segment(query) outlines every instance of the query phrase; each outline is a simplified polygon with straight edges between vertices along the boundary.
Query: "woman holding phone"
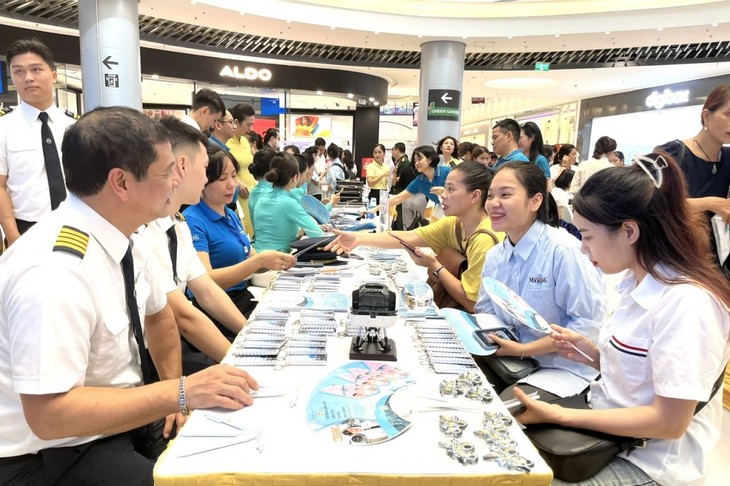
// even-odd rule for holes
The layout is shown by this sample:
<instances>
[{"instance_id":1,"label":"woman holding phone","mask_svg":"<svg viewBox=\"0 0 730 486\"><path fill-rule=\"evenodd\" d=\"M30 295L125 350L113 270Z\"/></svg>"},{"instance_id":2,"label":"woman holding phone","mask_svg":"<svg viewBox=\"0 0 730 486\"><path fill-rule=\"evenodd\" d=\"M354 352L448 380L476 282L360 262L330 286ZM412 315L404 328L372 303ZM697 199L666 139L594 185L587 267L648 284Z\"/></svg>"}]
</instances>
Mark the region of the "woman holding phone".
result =
<instances>
[{"instance_id":1,"label":"woman holding phone","mask_svg":"<svg viewBox=\"0 0 730 486\"><path fill-rule=\"evenodd\" d=\"M557 214L550 214L546 175L538 166L519 162L510 162L502 166L495 172L487 197L486 209L494 229L506 232L507 238L488 253L481 277L491 277L501 282L517 294L549 323L558 323L582 333L592 339L597 338L599 326L605 315L605 292L601 274L580 253L580 242L567 232L557 228ZM574 394L582 391L597 374L593 368L565 359L557 354L554 339L519 323L512 315L494 303L486 291L481 291L474 311L487 316L482 327L496 327L505 326L517 336L519 341L506 340L495 335L491 338L500 346L496 353L497 357L513 357L519 359L534 357L545 371L529 379L533 387L558 395L571 386ZM498 393L508 385L490 372L500 358L489 357L479 361Z\"/></svg>"},{"instance_id":2,"label":"woman holding phone","mask_svg":"<svg viewBox=\"0 0 730 486\"><path fill-rule=\"evenodd\" d=\"M598 338L582 335L576 331L554 326L559 353L565 358L600 369L601 379L591 384L590 409L575 410L532 400L516 389L514 394L527 408L518 418L524 424L548 422L622 436L652 439L629 455L620 455L584 484L677 485L703 484L710 456L719 439L722 403L721 391L708 401L730 355L730 284L712 261L700 215L690 209L685 180L678 164L666 154L655 153L634 160L634 166L607 168L591 176L574 199L575 222L583 236L582 251L590 262L609 275L628 270L617 289L621 299L614 314L602 327ZM573 344L593 358L592 363L575 351ZM699 402L709 402L699 411L695 411Z\"/></svg>"},{"instance_id":3,"label":"woman holding phone","mask_svg":"<svg viewBox=\"0 0 730 486\"><path fill-rule=\"evenodd\" d=\"M445 217L429 225L409 231L397 231L382 233L369 233L333 231L340 236L327 247L339 253L349 252L361 245L385 248L407 248L410 256L418 265L428 268L430 274L442 284L451 297L470 313L473 309L480 283L480 275L486 253L503 235L498 236L493 233L484 205L491 178L489 170L479 162L464 162L450 170L441 196ZM461 275L453 275L437 257L446 249L464 251L468 265ZM428 247L433 251L428 251L421 247ZM457 230L462 237L457 239Z\"/></svg>"}]
</instances>

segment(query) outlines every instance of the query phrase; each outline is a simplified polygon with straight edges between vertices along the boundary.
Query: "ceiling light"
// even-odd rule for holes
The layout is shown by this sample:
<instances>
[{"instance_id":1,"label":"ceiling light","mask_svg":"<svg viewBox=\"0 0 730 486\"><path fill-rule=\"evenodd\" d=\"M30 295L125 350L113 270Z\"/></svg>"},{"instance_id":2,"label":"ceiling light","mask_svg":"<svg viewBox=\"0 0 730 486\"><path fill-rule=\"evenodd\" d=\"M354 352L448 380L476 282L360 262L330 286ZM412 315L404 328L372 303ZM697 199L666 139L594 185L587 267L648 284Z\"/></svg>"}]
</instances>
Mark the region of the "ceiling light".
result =
<instances>
[{"instance_id":1,"label":"ceiling light","mask_svg":"<svg viewBox=\"0 0 730 486\"><path fill-rule=\"evenodd\" d=\"M379 104L379 101L375 101L374 104L375 106L379 106L380 102Z\"/></svg>"},{"instance_id":2,"label":"ceiling light","mask_svg":"<svg viewBox=\"0 0 730 486\"><path fill-rule=\"evenodd\" d=\"M379 35L379 32L378 31L374 31L374 35Z\"/></svg>"},{"instance_id":3,"label":"ceiling light","mask_svg":"<svg viewBox=\"0 0 730 486\"><path fill-rule=\"evenodd\" d=\"M286 20L287 25L288 24L291 24L293 22L290 20Z\"/></svg>"},{"instance_id":4,"label":"ceiling light","mask_svg":"<svg viewBox=\"0 0 730 486\"><path fill-rule=\"evenodd\" d=\"M371 97L369 98L368 99L369 102L373 102L376 100L372 97Z\"/></svg>"},{"instance_id":5,"label":"ceiling light","mask_svg":"<svg viewBox=\"0 0 730 486\"><path fill-rule=\"evenodd\" d=\"M420 34L419 33L418 38L422 38L424 36Z\"/></svg>"},{"instance_id":6,"label":"ceiling light","mask_svg":"<svg viewBox=\"0 0 730 486\"><path fill-rule=\"evenodd\" d=\"M554 36L555 38L559 38L560 36L560 34L555 34Z\"/></svg>"},{"instance_id":7,"label":"ceiling light","mask_svg":"<svg viewBox=\"0 0 730 486\"><path fill-rule=\"evenodd\" d=\"M160 79L158 74L153 74L152 76L151 74L151 79L156 80Z\"/></svg>"},{"instance_id":8,"label":"ceiling light","mask_svg":"<svg viewBox=\"0 0 730 486\"><path fill-rule=\"evenodd\" d=\"M509 39L513 39L513 36L509 35L511 36L506 37Z\"/></svg>"},{"instance_id":9,"label":"ceiling light","mask_svg":"<svg viewBox=\"0 0 730 486\"><path fill-rule=\"evenodd\" d=\"M464 40L468 39L468 36L462 36L463 41Z\"/></svg>"},{"instance_id":10,"label":"ceiling light","mask_svg":"<svg viewBox=\"0 0 730 486\"><path fill-rule=\"evenodd\" d=\"M605 35L609 35L612 33L609 31L605 31L604 33Z\"/></svg>"},{"instance_id":11,"label":"ceiling light","mask_svg":"<svg viewBox=\"0 0 730 486\"><path fill-rule=\"evenodd\" d=\"M663 28L659 27L661 28L657 28L657 31L663 31Z\"/></svg>"},{"instance_id":12,"label":"ceiling light","mask_svg":"<svg viewBox=\"0 0 730 486\"><path fill-rule=\"evenodd\" d=\"M711 23L711 27L717 27L718 25L718 23L716 22L712 24Z\"/></svg>"},{"instance_id":13,"label":"ceiling light","mask_svg":"<svg viewBox=\"0 0 730 486\"><path fill-rule=\"evenodd\" d=\"M558 86L559 82L554 79L539 77L515 77L513 78L508 78L496 79L485 82L484 85L490 88L512 90L523 90L540 89Z\"/></svg>"},{"instance_id":14,"label":"ceiling light","mask_svg":"<svg viewBox=\"0 0 730 486\"><path fill-rule=\"evenodd\" d=\"M354 97L354 94L352 93L348 93L347 96L350 100L351 99Z\"/></svg>"},{"instance_id":15,"label":"ceiling light","mask_svg":"<svg viewBox=\"0 0 730 486\"><path fill-rule=\"evenodd\" d=\"M316 94L321 96L322 95L324 94L322 90L318 90L317 89Z\"/></svg>"},{"instance_id":16,"label":"ceiling light","mask_svg":"<svg viewBox=\"0 0 730 486\"><path fill-rule=\"evenodd\" d=\"M335 30L337 28L335 26L331 26L330 28L331 30Z\"/></svg>"}]
</instances>

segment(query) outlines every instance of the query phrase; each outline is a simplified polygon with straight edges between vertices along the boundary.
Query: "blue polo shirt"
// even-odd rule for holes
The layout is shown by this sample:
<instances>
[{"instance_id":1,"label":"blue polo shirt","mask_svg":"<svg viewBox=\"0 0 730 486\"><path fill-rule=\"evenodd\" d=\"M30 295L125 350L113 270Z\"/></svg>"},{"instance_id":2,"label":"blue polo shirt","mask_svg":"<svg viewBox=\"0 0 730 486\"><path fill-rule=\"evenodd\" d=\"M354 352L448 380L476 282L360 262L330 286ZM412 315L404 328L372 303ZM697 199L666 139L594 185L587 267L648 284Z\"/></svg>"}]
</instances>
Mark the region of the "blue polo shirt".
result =
<instances>
[{"instance_id":1,"label":"blue polo shirt","mask_svg":"<svg viewBox=\"0 0 730 486\"><path fill-rule=\"evenodd\" d=\"M434 168L434 173L433 180L429 181L425 175L419 174L406 188L407 191L412 194L423 194L430 200L436 204L440 204L439 197L429 192L432 187L444 187L446 179L451 170L451 166L442 166L440 165Z\"/></svg>"},{"instance_id":2,"label":"blue polo shirt","mask_svg":"<svg viewBox=\"0 0 730 486\"><path fill-rule=\"evenodd\" d=\"M196 251L208 253L212 268L223 268L234 265L246 260L250 256L251 244L248 236L245 232L236 214L230 208L225 207L226 216L218 214L204 202L200 202L185 209L183 213L190 229L194 246ZM225 290L228 292L245 289L248 285L248 281L243 281Z\"/></svg>"},{"instance_id":3,"label":"blue polo shirt","mask_svg":"<svg viewBox=\"0 0 730 486\"><path fill-rule=\"evenodd\" d=\"M518 148L504 157L500 157L497 162L492 168L493 173L495 171L503 165L509 162L517 161L524 162L529 162L529 160ZM548 170L549 173L549 167Z\"/></svg>"}]
</instances>

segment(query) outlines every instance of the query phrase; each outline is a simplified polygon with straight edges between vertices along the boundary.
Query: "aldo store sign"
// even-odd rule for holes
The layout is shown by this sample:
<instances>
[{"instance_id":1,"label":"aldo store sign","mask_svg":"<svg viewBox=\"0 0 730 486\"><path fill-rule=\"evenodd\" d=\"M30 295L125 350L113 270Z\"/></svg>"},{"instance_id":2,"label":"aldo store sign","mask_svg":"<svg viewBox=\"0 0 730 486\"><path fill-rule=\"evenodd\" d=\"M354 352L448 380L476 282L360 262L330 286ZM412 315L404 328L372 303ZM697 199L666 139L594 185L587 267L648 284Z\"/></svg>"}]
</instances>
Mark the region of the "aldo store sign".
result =
<instances>
[{"instance_id":1,"label":"aldo store sign","mask_svg":"<svg viewBox=\"0 0 730 486\"><path fill-rule=\"evenodd\" d=\"M226 65L220 72L220 77L234 78L234 79L254 81L270 81L272 78L272 74L270 70L265 68L259 69L249 66L243 67Z\"/></svg>"}]
</instances>

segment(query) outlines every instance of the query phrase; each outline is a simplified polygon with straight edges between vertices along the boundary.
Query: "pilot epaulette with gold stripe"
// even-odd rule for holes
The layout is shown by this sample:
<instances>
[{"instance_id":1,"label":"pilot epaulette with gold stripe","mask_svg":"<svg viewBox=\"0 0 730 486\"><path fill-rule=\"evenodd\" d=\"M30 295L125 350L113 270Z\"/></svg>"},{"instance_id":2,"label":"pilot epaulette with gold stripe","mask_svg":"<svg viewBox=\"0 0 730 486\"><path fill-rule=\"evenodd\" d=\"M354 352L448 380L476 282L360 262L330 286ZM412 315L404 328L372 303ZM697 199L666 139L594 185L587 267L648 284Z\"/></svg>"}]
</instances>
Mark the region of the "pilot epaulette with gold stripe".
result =
<instances>
[{"instance_id":1,"label":"pilot epaulette with gold stripe","mask_svg":"<svg viewBox=\"0 0 730 486\"><path fill-rule=\"evenodd\" d=\"M181 212L177 212L174 217L180 221L184 222L187 220Z\"/></svg>"},{"instance_id":2,"label":"pilot epaulette with gold stripe","mask_svg":"<svg viewBox=\"0 0 730 486\"><path fill-rule=\"evenodd\" d=\"M89 240L89 235L86 233L70 226L63 226L60 231L53 248L53 251L63 251L71 253L81 258L85 256Z\"/></svg>"}]
</instances>

